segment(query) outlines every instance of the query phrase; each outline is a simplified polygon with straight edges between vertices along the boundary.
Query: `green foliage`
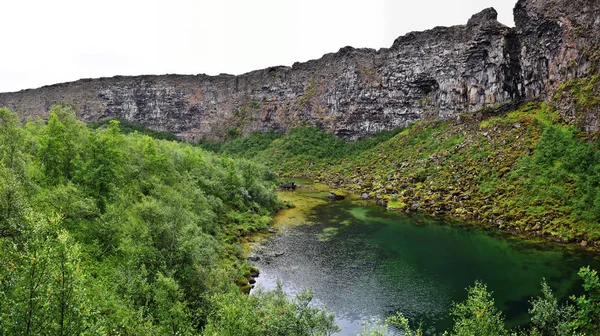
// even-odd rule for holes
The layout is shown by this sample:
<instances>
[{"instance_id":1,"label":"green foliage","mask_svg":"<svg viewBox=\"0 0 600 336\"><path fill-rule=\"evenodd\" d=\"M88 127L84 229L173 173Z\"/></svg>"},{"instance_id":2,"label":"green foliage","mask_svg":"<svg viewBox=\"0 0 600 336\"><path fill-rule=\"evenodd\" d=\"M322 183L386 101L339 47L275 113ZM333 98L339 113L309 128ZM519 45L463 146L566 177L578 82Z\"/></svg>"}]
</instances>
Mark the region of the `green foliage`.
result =
<instances>
[{"instance_id":1,"label":"green foliage","mask_svg":"<svg viewBox=\"0 0 600 336\"><path fill-rule=\"evenodd\" d=\"M385 320L386 322L397 328L398 328L404 331L404 334L409 336L412 335L419 336L423 336L422 326L414 330L410 327L409 322L407 318L405 318L403 314L399 312Z\"/></svg>"},{"instance_id":2,"label":"green foliage","mask_svg":"<svg viewBox=\"0 0 600 336\"><path fill-rule=\"evenodd\" d=\"M571 326L575 332L581 333L585 335L596 335L600 329L600 281L597 272L588 266L581 269L578 274L583 280L583 285L585 292L585 294L581 296L572 298L575 302L575 306L577 310L575 319L571 322Z\"/></svg>"},{"instance_id":3,"label":"green foliage","mask_svg":"<svg viewBox=\"0 0 600 336\"><path fill-rule=\"evenodd\" d=\"M504 325L504 319L501 314L494 305L494 301L491 293L487 291L487 286L477 281L473 287L468 288L468 299L464 302L454 304L451 312L454 322L454 326L450 335L455 336L470 336L474 335L487 336L494 336L509 335Z\"/></svg>"},{"instance_id":4,"label":"green foliage","mask_svg":"<svg viewBox=\"0 0 600 336\"><path fill-rule=\"evenodd\" d=\"M171 277L167 277L159 272L155 287L153 289L156 314L155 318L160 329L160 333L166 335L185 335L194 333L189 316L190 313L183 298L184 294L177 281Z\"/></svg>"},{"instance_id":5,"label":"green foliage","mask_svg":"<svg viewBox=\"0 0 600 336\"><path fill-rule=\"evenodd\" d=\"M0 313L0 334L13 335L33 335L44 334L67 335L81 334L93 325L92 308L85 286L86 278L80 267L79 245L75 243L67 232L61 229L59 219L55 217L48 222L37 219L29 220L28 239L19 244L8 241L2 241L0 279L0 300L4 308Z\"/></svg>"},{"instance_id":6,"label":"green foliage","mask_svg":"<svg viewBox=\"0 0 600 336\"><path fill-rule=\"evenodd\" d=\"M86 138L87 133L84 125L76 120L74 112L71 108L60 106L56 106L51 109L48 122L39 140L38 158L42 171L46 177L46 183L50 185L56 185L72 178L75 172L75 166L80 154L82 151L82 145L86 143Z\"/></svg>"},{"instance_id":7,"label":"green foliage","mask_svg":"<svg viewBox=\"0 0 600 336\"><path fill-rule=\"evenodd\" d=\"M209 318L208 324L204 331L204 335L240 336L285 335L290 336L313 335L330 335L341 330L334 323L334 315L325 313L323 309L311 306L313 295L310 291L304 291L300 293L293 299L285 295L280 287L270 292L259 292L250 296L241 296L230 293L213 297L214 304L219 307Z\"/></svg>"},{"instance_id":8,"label":"green foliage","mask_svg":"<svg viewBox=\"0 0 600 336\"><path fill-rule=\"evenodd\" d=\"M304 156L307 158L321 159L326 158L335 158L343 155L344 148L344 144L343 140L333 135L326 133L315 128L307 127L298 127L292 129L286 137L277 144L277 148L285 153L297 156Z\"/></svg>"},{"instance_id":9,"label":"green foliage","mask_svg":"<svg viewBox=\"0 0 600 336\"><path fill-rule=\"evenodd\" d=\"M424 334L421 326L415 330L412 329L409 324L409 321L402 313L398 312L385 320L385 323L378 320L368 326L363 326L363 331L356 336L379 336L396 335L396 333L390 333L391 328L403 330L405 336L423 336Z\"/></svg>"},{"instance_id":10,"label":"green foliage","mask_svg":"<svg viewBox=\"0 0 600 336\"><path fill-rule=\"evenodd\" d=\"M567 336L572 335L571 328L568 323L574 318L574 311L573 307L569 305L559 306L558 301L553 294L551 289L544 279L542 283L542 296L531 300L531 307L528 312L531 316L532 327L531 334L543 336Z\"/></svg>"},{"instance_id":11,"label":"green foliage","mask_svg":"<svg viewBox=\"0 0 600 336\"><path fill-rule=\"evenodd\" d=\"M238 138L234 140L220 144L208 144L204 143L199 145L208 150L216 151L225 153L228 155L237 157L252 158L261 151L266 150L273 141L283 136L282 133L270 131L264 133L260 132L254 133L248 137Z\"/></svg>"},{"instance_id":12,"label":"green foliage","mask_svg":"<svg viewBox=\"0 0 600 336\"><path fill-rule=\"evenodd\" d=\"M22 178L24 173L23 170L24 158L20 151L24 145L25 137L24 133L20 126L20 123L17 116L5 108L0 108L0 162L6 167L16 173Z\"/></svg>"},{"instance_id":13,"label":"green foliage","mask_svg":"<svg viewBox=\"0 0 600 336\"><path fill-rule=\"evenodd\" d=\"M75 181L80 182L88 189L88 193L97 201L98 206L103 213L107 203L110 199L115 188L123 183L123 166L126 159L126 155L122 148L124 145L124 138L119 132L119 123L116 121L111 121L108 128L97 132L95 136L91 137L88 144L88 150L82 153L81 156L86 156L81 164L76 176Z\"/></svg>"},{"instance_id":14,"label":"green foliage","mask_svg":"<svg viewBox=\"0 0 600 336\"><path fill-rule=\"evenodd\" d=\"M527 327L510 330L505 327L502 313L496 309L492 295L487 289L486 285L476 281L474 286L467 289L468 297L464 302L454 303L451 312L453 319L453 327L451 331L447 331L442 335L449 336L471 336L475 335L490 336L512 335L533 336L573 336L596 335L600 327L600 282L596 272L585 266L579 273L584 282L583 286L586 294L579 297L572 297L576 306L568 304L559 305L558 301L545 281L542 281L542 296L534 298L530 301L531 305L529 312L531 316L531 322ZM395 327L403 331L405 335L412 335L419 336L423 335L422 326L415 330L409 326L409 321L400 312L386 320L386 324L379 322L367 328L358 335L371 336L384 336L389 334L390 327Z\"/></svg>"},{"instance_id":15,"label":"green foliage","mask_svg":"<svg viewBox=\"0 0 600 336\"><path fill-rule=\"evenodd\" d=\"M591 237L599 237L600 233L595 225L600 219L600 152L597 147L577 138L577 131L573 128L566 128L553 125L546 127L532 156L525 156L518 162L514 170L509 174L510 178L524 189L519 199L525 208L542 203L556 204L572 209L570 218L573 223L591 223L581 228L586 230Z\"/></svg>"},{"instance_id":16,"label":"green foliage","mask_svg":"<svg viewBox=\"0 0 600 336\"><path fill-rule=\"evenodd\" d=\"M76 120L73 111L65 106L54 106L47 123L33 122L21 126L16 116L5 109L0 110L0 267L0 306L11 308L0 311L0 335L68 335L89 334L128 335L199 334L216 306L208 299L216 295L244 296L232 280L247 269L239 241L239 234L267 228L271 223L271 215L282 206L276 196L274 175L263 166L248 161L217 156L187 144L156 139L138 132L123 132L117 120L93 130Z\"/></svg>"},{"instance_id":17,"label":"green foliage","mask_svg":"<svg viewBox=\"0 0 600 336\"><path fill-rule=\"evenodd\" d=\"M18 235L22 232L22 228L28 208L25 196L26 192L23 183L18 178L18 174L14 174L13 171L0 164L0 239L3 237L13 237Z\"/></svg>"},{"instance_id":18,"label":"green foliage","mask_svg":"<svg viewBox=\"0 0 600 336\"><path fill-rule=\"evenodd\" d=\"M249 158L260 158L264 157L270 161L275 157L285 160L293 159L294 161L303 160L319 161L334 160L370 149L396 135L400 130L381 132L371 138L348 142L333 135L313 127L294 127L285 136L279 133L272 132L266 133L256 133L248 137L225 143L221 147L222 152L235 156L241 156Z\"/></svg>"},{"instance_id":19,"label":"green foliage","mask_svg":"<svg viewBox=\"0 0 600 336\"><path fill-rule=\"evenodd\" d=\"M556 93L553 97L554 101L571 102L575 108L575 121L580 127L583 123L587 113L591 113L597 115L598 108L600 105L600 99L599 95L600 91L600 73L586 77L578 78L570 80L562 84L557 88Z\"/></svg>"},{"instance_id":20,"label":"green foliage","mask_svg":"<svg viewBox=\"0 0 600 336\"><path fill-rule=\"evenodd\" d=\"M314 97L318 94L316 85L315 81L316 79L314 76L309 83L305 88L305 90L304 94L300 97L298 99L296 102L296 106L299 108L304 108L311 100Z\"/></svg>"},{"instance_id":21,"label":"green foliage","mask_svg":"<svg viewBox=\"0 0 600 336\"><path fill-rule=\"evenodd\" d=\"M121 133L126 134L137 133L149 136L155 139L173 141L179 141L178 137L169 132L163 131L159 131L151 129L140 124L121 119L106 119L90 123L86 126L93 130L101 129L107 127L111 121L118 121L120 126Z\"/></svg>"}]
</instances>

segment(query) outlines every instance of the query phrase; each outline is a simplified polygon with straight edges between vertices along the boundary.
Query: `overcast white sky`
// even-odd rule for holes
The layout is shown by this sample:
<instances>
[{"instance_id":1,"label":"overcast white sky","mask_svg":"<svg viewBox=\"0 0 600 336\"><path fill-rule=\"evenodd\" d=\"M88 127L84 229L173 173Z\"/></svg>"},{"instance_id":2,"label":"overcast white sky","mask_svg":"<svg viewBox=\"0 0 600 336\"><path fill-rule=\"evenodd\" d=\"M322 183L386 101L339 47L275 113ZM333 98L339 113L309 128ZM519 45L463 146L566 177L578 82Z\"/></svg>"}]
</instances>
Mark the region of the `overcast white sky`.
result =
<instances>
[{"instance_id":1,"label":"overcast white sky","mask_svg":"<svg viewBox=\"0 0 600 336\"><path fill-rule=\"evenodd\" d=\"M466 23L471 15L487 7L494 7L499 13L499 21L513 27L512 9L517 0L269 0L73 0L0 0L0 12L2 16L0 64L0 92L14 91L85 78L127 75L177 73L182 74L206 73L213 75L224 73L238 74L275 65L291 65L295 62L318 58L326 53L336 51L345 46L378 48L391 46L395 38L408 32Z\"/></svg>"}]
</instances>

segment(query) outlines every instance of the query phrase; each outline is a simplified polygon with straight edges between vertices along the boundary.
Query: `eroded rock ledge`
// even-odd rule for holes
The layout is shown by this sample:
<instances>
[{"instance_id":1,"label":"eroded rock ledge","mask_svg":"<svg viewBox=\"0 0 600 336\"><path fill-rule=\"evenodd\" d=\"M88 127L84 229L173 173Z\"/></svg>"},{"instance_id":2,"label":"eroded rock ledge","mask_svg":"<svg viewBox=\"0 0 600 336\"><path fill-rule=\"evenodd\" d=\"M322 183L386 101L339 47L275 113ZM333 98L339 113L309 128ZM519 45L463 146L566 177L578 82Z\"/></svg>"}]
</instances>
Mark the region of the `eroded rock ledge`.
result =
<instances>
[{"instance_id":1,"label":"eroded rock ledge","mask_svg":"<svg viewBox=\"0 0 600 336\"><path fill-rule=\"evenodd\" d=\"M347 47L316 60L295 64L291 67L273 67L241 75L197 76L169 75L87 79L30 90L0 94L0 106L6 106L22 116L45 116L52 105L62 103L73 105L79 117L87 122L108 118L118 118L140 123L155 129L173 132L189 140L222 138L227 135L244 135L254 131L286 130L295 125L315 125L348 139L361 138L382 130L403 126L420 119L451 119L462 113L535 98L548 98L560 83L595 72L600 56L600 3L596 0L519 0L514 9L516 28L507 27L498 22L496 10L489 8L473 16L465 26L439 27L423 32L414 32L398 38L389 49L356 49ZM598 130L598 118L592 117L585 129Z\"/></svg>"}]
</instances>

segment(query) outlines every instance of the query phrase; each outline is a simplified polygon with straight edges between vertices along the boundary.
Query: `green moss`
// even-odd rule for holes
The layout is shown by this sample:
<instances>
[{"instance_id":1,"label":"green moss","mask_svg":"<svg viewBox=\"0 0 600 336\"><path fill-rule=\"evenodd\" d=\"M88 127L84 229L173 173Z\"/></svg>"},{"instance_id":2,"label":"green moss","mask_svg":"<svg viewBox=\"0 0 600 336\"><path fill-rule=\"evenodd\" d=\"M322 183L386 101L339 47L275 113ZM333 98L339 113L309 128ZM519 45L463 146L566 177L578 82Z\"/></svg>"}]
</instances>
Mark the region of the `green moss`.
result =
<instances>
[{"instance_id":1,"label":"green moss","mask_svg":"<svg viewBox=\"0 0 600 336\"><path fill-rule=\"evenodd\" d=\"M373 86L379 86L381 82L381 77L377 71L374 67L370 67L364 66L360 68L360 71L363 77L365 82L370 84Z\"/></svg>"},{"instance_id":2,"label":"green moss","mask_svg":"<svg viewBox=\"0 0 600 336\"><path fill-rule=\"evenodd\" d=\"M387 208L390 210L403 211L407 209L407 204L401 201L399 201L395 200L397 201L392 201L388 202L388 204Z\"/></svg>"},{"instance_id":3,"label":"green moss","mask_svg":"<svg viewBox=\"0 0 600 336\"><path fill-rule=\"evenodd\" d=\"M315 77L313 77L308 85L306 86L304 94L297 99L296 103L296 107L300 109L305 107L306 103L307 105L311 99L317 95L316 81Z\"/></svg>"},{"instance_id":4,"label":"green moss","mask_svg":"<svg viewBox=\"0 0 600 336\"><path fill-rule=\"evenodd\" d=\"M568 101L572 102L575 108L575 118L576 125L580 126L584 125L586 116L588 114L593 114L597 115L600 108L600 74L595 74L588 77L573 79L560 85L557 89L553 97L553 102L555 103Z\"/></svg>"},{"instance_id":5,"label":"green moss","mask_svg":"<svg viewBox=\"0 0 600 336\"><path fill-rule=\"evenodd\" d=\"M323 229L323 232L317 236L318 240L322 242L326 242L331 240L333 237L339 233L339 229L338 228L331 227Z\"/></svg>"},{"instance_id":6,"label":"green moss","mask_svg":"<svg viewBox=\"0 0 600 336\"><path fill-rule=\"evenodd\" d=\"M545 125L557 123L561 121L560 115L546 104L537 102L529 102L515 111L510 112L498 117L489 118L480 122L480 128L483 130L492 128L492 127L504 124L514 124L524 120L538 122Z\"/></svg>"}]
</instances>

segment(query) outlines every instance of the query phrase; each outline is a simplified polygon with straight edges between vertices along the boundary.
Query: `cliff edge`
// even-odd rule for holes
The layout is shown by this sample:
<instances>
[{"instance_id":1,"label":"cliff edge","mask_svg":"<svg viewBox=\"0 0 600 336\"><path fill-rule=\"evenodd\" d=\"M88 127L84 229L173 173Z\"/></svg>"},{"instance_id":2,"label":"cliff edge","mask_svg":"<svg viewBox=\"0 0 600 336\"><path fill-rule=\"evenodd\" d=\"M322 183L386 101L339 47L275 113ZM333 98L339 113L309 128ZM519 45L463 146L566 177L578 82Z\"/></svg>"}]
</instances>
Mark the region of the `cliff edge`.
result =
<instances>
[{"instance_id":1,"label":"cliff edge","mask_svg":"<svg viewBox=\"0 0 600 336\"><path fill-rule=\"evenodd\" d=\"M154 129L172 132L188 140L213 139L249 134L254 131L285 130L297 125L314 125L344 138L356 139L423 119L451 119L462 113L476 111L486 107L497 107L533 99L549 99L562 83L596 73L600 55L600 3L596 0L519 0L514 10L516 28L507 27L498 22L496 12L492 7L474 15L465 26L439 27L423 32L414 32L398 38L389 49L358 49L347 47L316 60L295 64L291 67L273 67L237 76L177 75L122 77L87 79L11 93L0 93L0 106L5 106L25 118L31 116L45 116L52 105L59 103L72 105L81 119L88 122L109 118L118 118L142 124ZM598 130L598 111L592 110L583 118L586 130ZM567 120L573 119L574 112L566 104L561 111Z\"/></svg>"}]
</instances>

